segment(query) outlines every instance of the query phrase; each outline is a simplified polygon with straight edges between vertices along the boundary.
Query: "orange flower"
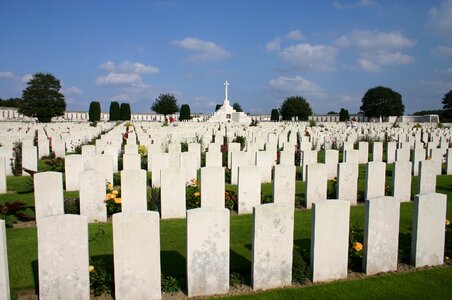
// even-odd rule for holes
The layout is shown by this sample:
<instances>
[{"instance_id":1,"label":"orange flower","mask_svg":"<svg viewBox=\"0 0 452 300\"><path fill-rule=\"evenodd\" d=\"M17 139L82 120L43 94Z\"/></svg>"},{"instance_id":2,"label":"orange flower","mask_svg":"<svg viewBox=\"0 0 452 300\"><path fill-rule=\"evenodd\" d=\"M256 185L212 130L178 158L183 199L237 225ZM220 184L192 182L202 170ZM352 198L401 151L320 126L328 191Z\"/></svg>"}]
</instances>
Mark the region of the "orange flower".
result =
<instances>
[{"instance_id":1,"label":"orange flower","mask_svg":"<svg viewBox=\"0 0 452 300\"><path fill-rule=\"evenodd\" d=\"M446 226L450 225L451 222L447 219L446 218L445 224Z\"/></svg>"},{"instance_id":2,"label":"orange flower","mask_svg":"<svg viewBox=\"0 0 452 300\"><path fill-rule=\"evenodd\" d=\"M196 192L195 191L194 196L199 197L200 196L200 192Z\"/></svg>"},{"instance_id":3,"label":"orange flower","mask_svg":"<svg viewBox=\"0 0 452 300\"><path fill-rule=\"evenodd\" d=\"M363 249L363 245L361 243L357 242L353 243L353 248L354 250L359 252L360 251Z\"/></svg>"},{"instance_id":4,"label":"orange flower","mask_svg":"<svg viewBox=\"0 0 452 300\"><path fill-rule=\"evenodd\" d=\"M121 204L122 203L122 199L120 198L115 198L115 200L114 200L116 204Z\"/></svg>"}]
</instances>

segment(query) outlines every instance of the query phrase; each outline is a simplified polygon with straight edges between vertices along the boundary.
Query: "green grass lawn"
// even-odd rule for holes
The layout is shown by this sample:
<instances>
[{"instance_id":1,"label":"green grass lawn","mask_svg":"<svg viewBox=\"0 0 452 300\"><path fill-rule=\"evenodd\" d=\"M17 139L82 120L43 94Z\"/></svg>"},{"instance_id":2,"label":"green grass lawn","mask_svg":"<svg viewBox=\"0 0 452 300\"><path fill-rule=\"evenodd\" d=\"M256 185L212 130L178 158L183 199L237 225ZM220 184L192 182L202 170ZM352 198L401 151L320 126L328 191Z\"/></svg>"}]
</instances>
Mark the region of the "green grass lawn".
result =
<instances>
[{"instance_id":1,"label":"green grass lawn","mask_svg":"<svg viewBox=\"0 0 452 300\"><path fill-rule=\"evenodd\" d=\"M278 289L260 294L253 293L251 297L274 298L316 297L343 298L371 297L376 298L400 297L405 298L452 298L452 266L408 273L369 277L358 280L341 281L328 284L317 284L299 288ZM7 229L7 238L10 280L11 288L15 290L34 289L37 284L37 240L36 227ZM163 275L178 278L182 283L186 275L186 221L182 219L161 221L161 263ZM230 222L230 260L231 272L236 272L249 277L251 270L252 215L238 215L232 214ZM96 235L100 225L94 224L89 225L90 237L90 256L92 261L104 261L110 271L113 263L112 248L112 228L110 223L102 224L105 234ZM311 210L304 209L295 211L294 246L295 252L309 253L310 247ZM399 245L401 262L405 263L409 261L412 225L413 205L411 201L401 205ZM9 194L0 195L0 203L13 200L26 201L28 205L33 205L33 193L18 194L14 192L21 188L27 178L19 177L8 177L8 186ZM448 194L448 219L452 221L452 176L437 176L437 192ZM361 204L351 208L350 222L362 227L364 220L364 206ZM262 184L262 194L264 199L271 199L272 189L271 184ZM296 196L303 198L305 191L305 182L296 181ZM359 190L363 191L365 183L365 167L363 164L360 168L359 183ZM449 228L446 239L448 250L452 254L452 228ZM412 192L417 190L417 177L413 177ZM65 193L65 197L79 197L77 192ZM225 187L236 190L237 186L229 186ZM389 165L387 175L392 173Z\"/></svg>"}]
</instances>

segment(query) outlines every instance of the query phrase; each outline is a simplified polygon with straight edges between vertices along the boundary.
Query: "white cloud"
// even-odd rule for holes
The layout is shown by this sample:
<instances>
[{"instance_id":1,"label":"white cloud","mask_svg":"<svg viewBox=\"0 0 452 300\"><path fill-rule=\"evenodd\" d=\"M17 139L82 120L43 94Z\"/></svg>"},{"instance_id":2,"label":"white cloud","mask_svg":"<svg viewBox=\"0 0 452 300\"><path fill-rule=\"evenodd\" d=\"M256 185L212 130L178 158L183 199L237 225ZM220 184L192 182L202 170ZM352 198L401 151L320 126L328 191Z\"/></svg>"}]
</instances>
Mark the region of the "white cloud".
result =
<instances>
[{"instance_id":1,"label":"white cloud","mask_svg":"<svg viewBox=\"0 0 452 300\"><path fill-rule=\"evenodd\" d=\"M77 95L82 94L82 90L80 88L76 87L63 87L61 90L62 93L66 95Z\"/></svg>"},{"instance_id":2,"label":"white cloud","mask_svg":"<svg viewBox=\"0 0 452 300\"><path fill-rule=\"evenodd\" d=\"M14 79L15 77L14 73L10 72L0 72L0 78L9 79Z\"/></svg>"},{"instance_id":3,"label":"white cloud","mask_svg":"<svg viewBox=\"0 0 452 300\"><path fill-rule=\"evenodd\" d=\"M358 60L358 66L364 70L372 72L380 72L381 70L380 66L367 59L362 58Z\"/></svg>"},{"instance_id":4,"label":"white cloud","mask_svg":"<svg viewBox=\"0 0 452 300\"><path fill-rule=\"evenodd\" d=\"M409 64L415 62L415 58L411 56L397 52L387 53L389 52L382 52L377 55L376 59L378 63L384 65L405 64Z\"/></svg>"},{"instance_id":5,"label":"white cloud","mask_svg":"<svg viewBox=\"0 0 452 300\"><path fill-rule=\"evenodd\" d=\"M434 55L439 57L452 56L452 47L443 46L439 46L432 49L431 48L431 53Z\"/></svg>"},{"instance_id":6,"label":"white cloud","mask_svg":"<svg viewBox=\"0 0 452 300\"><path fill-rule=\"evenodd\" d=\"M304 36L301 30L297 29L289 32L285 35L283 37L279 36L275 37L274 39L266 44L266 50L270 52L277 51L281 50L281 43L286 40L290 40L295 41L304 39Z\"/></svg>"},{"instance_id":7,"label":"white cloud","mask_svg":"<svg viewBox=\"0 0 452 300\"><path fill-rule=\"evenodd\" d=\"M377 3L373 0L361 0L355 1L351 3L342 3L336 0L333 2L333 6L336 8L341 9L346 9L360 7L369 7L374 5Z\"/></svg>"},{"instance_id":8,"label":"white cloud","mask_svg":"<svg viewBox=\"0 0 452 300\"><path fill-rule=\"evenodd\" d=\"M187 58L193 63L210 62L214 62L225 59L229 58L232 54L230 52L218 45L213 42L207 41L202 40L197 38L188 37L182 40L175 40L171 44L183 49L188 50L194 53Z\"/></svg>"},{"instance_id":9,"label":"white cloud","mask_svg":"<svg viewBox=\"0 0 452 300\"><path fill-rule=\"evenodd\" d=\"M28 83L28 81L30 81L33 77L33 75L31 74L27 74L21 77L21 82L24 83Z\"/></svg>"},{"instance_id":10,"label":"white cloud","mask_svg":"<svg viewBox=\"0 0 452 300\"><path fill-rule=\"evenodd\" d=\"M397 49L405 47L411 47L415 45L416 41L411 40L405 37L399 32L384 32L364 30L354 30L351 34L342 36L336 40L335 45L342 47L356 47L361 49L370 50L380 50Z\"/></svg>"},{"instance_id":11,"label":"white cloud","mask_svg":"<svg viewBox=\"0 0 452 300\"><path fill-rule=\"evenodd\" d=\"M321 71L329 71L334 70L334 64L337 52L335 48L329 46L319 45L312 45L308 43L303 43L301 44L293 45L280 51L279 56L281 60L293 68L307 70L307 69Z\"/></svg>"},{"instance_id":12,"label":"white cloud","mask_svg":"<svg viewBox=\"0 0 452 300\"><path fill-rule=\"evenodd\" d=\"M96 80L96 84L100 86L111 85L129 85L142 83L142 78L137 74L114 73L110 73L105 76L99 76Z\"/></svg>"},{"instance_id":13,"label":"white cloud","mask_svg":"<svg viewBox=\"0 0 452 300\"><path fill-rule=\"evenodd\" d=\"M266 44L266 50L270 52L277 51L281 49L280 42L281 44L281 38L277 37L276 38Z\"/></svg>"},{"instance_id":14,"label":"white cloud","mask_svg":"<svg viewBox=\"0 0 452 300\"><path fill-rule=\"evenodd\" d=\"M109 71L109 72L114 71L115 67L115 65L112 61L108 61L100 65L100 68L104 70Z\"/></svg>"},{"instance_id":15,"label":"white cloud","mask_svg":"<svg viewBox=\"0 0 452 300\"><path fill-rule=\"evenodd\" d=\"M439 7L432 7L428 12L429 20L428 18L427 26L431 28L434 32L440 35L448 37L452 36L452 0L446 0L442 1Z\"/></svg>"},{"instance_id":16,"label":"white cloud","mask_svg":"<svg viewBox=\"0 0 452 300\"><path fill-rule=\"evenodd\" d=\"M285 38L291 40L302 40L304 37L303 33L299 30L293 30L291 31L285 35Z\"/></svg>"},{"instance_id":17,"label":"white cloud","mask_svg":"<svg viewBox=\"0 0 452 300\"><path fill-rule=\"evenodd\" d=\"M305 79L300 76L290 77L286 77L283 76L273 79L268 82L268 88L276 92L287 94L299 94L302 96L310 96L319 98L327 96L326 94L322 89L322 88L313 82L309 80Z\"/></svg>"}]
</instances>

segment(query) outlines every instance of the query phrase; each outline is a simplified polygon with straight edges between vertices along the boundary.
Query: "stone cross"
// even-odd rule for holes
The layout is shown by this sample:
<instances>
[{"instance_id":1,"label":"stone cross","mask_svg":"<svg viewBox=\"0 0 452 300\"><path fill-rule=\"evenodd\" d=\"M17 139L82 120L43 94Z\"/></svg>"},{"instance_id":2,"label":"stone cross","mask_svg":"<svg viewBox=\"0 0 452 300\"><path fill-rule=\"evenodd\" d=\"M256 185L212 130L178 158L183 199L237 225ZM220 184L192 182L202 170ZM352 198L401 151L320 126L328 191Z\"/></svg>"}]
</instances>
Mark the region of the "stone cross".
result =
<instances>
[{"instance_id":1,"label":"stone cross","mask_svg":"<svg viewBox=\"0 0 452 300\"><path fill-rule=\"evenodd\" d=\"M225 100L228 100L228 88L229 84L227 80L226 81L224 84L225 86Z\"/></svg>"}]
</instances>

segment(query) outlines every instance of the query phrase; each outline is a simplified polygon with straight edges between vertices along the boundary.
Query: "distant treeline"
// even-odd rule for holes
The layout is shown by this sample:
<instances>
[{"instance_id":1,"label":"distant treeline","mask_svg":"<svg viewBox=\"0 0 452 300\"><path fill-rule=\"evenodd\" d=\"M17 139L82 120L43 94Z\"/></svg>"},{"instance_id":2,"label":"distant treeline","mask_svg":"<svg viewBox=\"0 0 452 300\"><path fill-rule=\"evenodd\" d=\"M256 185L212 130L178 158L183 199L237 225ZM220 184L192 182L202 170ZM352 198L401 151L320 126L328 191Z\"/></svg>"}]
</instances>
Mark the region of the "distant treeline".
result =
<instances>
[{"instance_id":1,"label":"distant treeline","mask_svg":"<svg viewBox=\"0 0 452 300\"><path fill-rule=\"evenodd\" d=\"M0 98L0 107L19 107L20 103L20 101L23 99L21 98L14 98L4 99Z\"/></svg>"}]
</instances>

